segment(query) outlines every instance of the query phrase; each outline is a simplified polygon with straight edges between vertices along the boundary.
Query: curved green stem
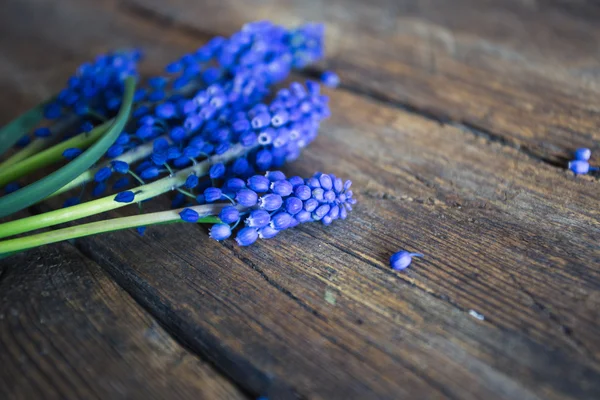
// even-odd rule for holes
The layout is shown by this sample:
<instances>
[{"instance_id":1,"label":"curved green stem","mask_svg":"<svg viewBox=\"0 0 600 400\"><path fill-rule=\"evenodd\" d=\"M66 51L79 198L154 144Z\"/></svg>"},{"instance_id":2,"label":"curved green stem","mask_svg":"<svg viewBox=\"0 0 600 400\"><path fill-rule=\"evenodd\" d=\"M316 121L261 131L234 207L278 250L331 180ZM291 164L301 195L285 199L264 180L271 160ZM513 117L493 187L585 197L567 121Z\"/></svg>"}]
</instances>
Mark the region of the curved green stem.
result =
<instances>
[{"instance_id":1,"label":"curved green stem","mask_svg":"<svg viewBox=\"0 0 600 400\"><path fill-rule=\"evenodd\" d=\"M49 212L42 214L0 224L0 238L8 237L17 234L76 220L85 217L126 206L132 203L122 203L114 201L115 195L105 197L70 207ZM223 154L216 156L180 171L175 174L144 185L131 189L135 194L135 202L140 202L146 200L175 189L183 185L190 174L194 173L199 176L207 174L212 164L217 162L228 163L252 150L253 147L247 148L239 144Z\"/></svg>"},{"instance_id":2,"label":"curved green stem","mask_svg":"<svg viewBox=\"0 0 600 400\"><path fill-rule=\"evenodd\" d=\"M25 112L15 119L10 122L0 129L0 155L2 154L11 147L22 137L30 131L42 121L44 117L44 109L47 104L54 101L55 97L53 97Z\"/></svg>"},{"instance_id":3,"label":"curved green stem","mask_svg":"<svg viewBox=\"0 0 600 400\"><path fill-rule=\"evenodd\" d=\"M96 234L143 226L179 222L183 222L179 214L183 209L166 211L112 219L90 223L80 225L8 240L4 241L0 241L0 256L56 242L88 236ZM201 223L221 223L221 220L216 216L226 204L211 204L188 207L198 212L201 218L196 222Z\"/></svg>"},{"instance_id":4,"label":"curved green stem","mask_svg":"<svg viewBox=\"0 0 600 400\"><path fill-rule=\"evenodd\" d=\"M90 168L106 151L114 142L122 131L129 117L131 111L135 89L135 79L130 77L125 80L125 89L123 101L116 117L105 135L91 147L78 157L66 165L54 172L36 182L5 196L0 199L0 218L6 216L23 209L37 202L53 193L78 176L84 171Z\"/></svg>"},{"instance_id":5,"label":"curved green stem","mask_svg":"<svg viewBox=\"0 0 600 400\"><path fill-rule=\"evenodd\" d=\"M0 171L2 171L6 168L19 162L20 162L37 153L56 141L64 131L71 127L79 119L75 114L62 119L51 128L52 134L49 138L35 138L28 145L11 156L1 163L0 164Z\"/></svg>"},{"instance_id":6,"label":"curved green stem","mask_svg":"<svg viewBox=\"0 0 600 400\"><path fill-rule=\"evenodd\" d=\"M82 133L70 139L55 145L15 164L11 165L0 171L0 187L35 171L42 168L46 167L64 160L63 153L66 149L73 148L86 149L94 143L107 132L111 125L111 120L96 127L89 132Z\"/></svg>"}]
</instances>

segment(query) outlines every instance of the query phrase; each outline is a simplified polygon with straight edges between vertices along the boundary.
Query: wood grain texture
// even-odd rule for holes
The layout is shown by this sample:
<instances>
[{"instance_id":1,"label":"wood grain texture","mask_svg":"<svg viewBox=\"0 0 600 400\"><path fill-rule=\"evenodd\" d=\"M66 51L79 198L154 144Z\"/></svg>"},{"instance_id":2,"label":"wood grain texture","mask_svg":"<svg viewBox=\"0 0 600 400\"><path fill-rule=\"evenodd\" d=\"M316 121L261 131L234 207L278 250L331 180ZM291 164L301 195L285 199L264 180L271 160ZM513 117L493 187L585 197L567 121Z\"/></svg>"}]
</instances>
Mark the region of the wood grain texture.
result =
<instances>
[{"instance_id":1,"label":"wood grain texture","mask_svg":"<svg viewBox=\"0 0 600 400\"><path fill-rule=\"evenodd\" d=\"M0 393L3 399L161 399L167 398L238 399L245 398L238 389L207 364L181 346L96 264L84 257L71 245L63 244L50 248L37 250L0 261L0 362L3 366L0 373Z\"/></svg>"},{"instance_id":2,"label":"wood grain texture","mask_svg":"<svg viewBox=\"0 0 600 400\"><path fill-rule=\"evenodd\" d=\"M244 249L208 240L205 229L188 224L151 228L143 238L133 232L122 232L76 241L76 247L99 264L169 331L251 394L280 398L594 399L600 397L600 221L598 179L578 177L552 165L576 145L594 146L598 122L595 42L580 40L597 36L592 2L566 7L562 2L470 1L367 2L261 1L244 3L203 1L65 1L63 6L51 6L40 0L10 1L10 13L20 12L41 25L36 33L8 20L1 28L36 49L55 49L53 62L63 60L52 79L32 72L27 87L39 87L40 92L58 88L73 67L99 49L141 43L150 53L146 71L157 71L168 59L196 47L213 33L228 34L245 21L265 17L284 23L326 18L331 37L326 65L335 67L346 83L341 90L330 92L333 117L326 122L317 141L285 171L305 176L319 169L352 179L360 201L350 219L326 228L314 223ZM392 272L386 263L390 255L400 247L427 254L404 273ZM38 71L40 64L29 52L11 48L4 59L18 71ZM4 74L0 76L0 86L34 103L37 94L26 92ZM9 104L0 117L7 119L21 105ZM167 201L150 203L149 209L165 208ZM471 309L485 316L483 322L469 315ZM76 26L82 33L73 40L69 35ZM445 41L452 36L454 52Z\"/></svg>"},{"instance_id":3,"label":"wood grain texture","mask_svg":"<svg viewBox=\"0 0 600 400\"><path fill-rule=\"evenodd\" d=\"M200 2L184 0L166 2L159 0L124 0L118 2L124 11L160 26L160 18L174 20L186 28L230 34L245 22L261 19L271 19L287 25L316 20L325 22L328 30L327 57L323 67L332 68L340 74L344 87L416 110L430 118L452 122L495 138L550 163L563 163L576 147L589 146L600 151L600 79L600 29L597 23L600 18L600 8L595 2L525 1L422 0L418 1L300 0L239 2L234 0L209 0Z\"/></svg>"}]
</instances>

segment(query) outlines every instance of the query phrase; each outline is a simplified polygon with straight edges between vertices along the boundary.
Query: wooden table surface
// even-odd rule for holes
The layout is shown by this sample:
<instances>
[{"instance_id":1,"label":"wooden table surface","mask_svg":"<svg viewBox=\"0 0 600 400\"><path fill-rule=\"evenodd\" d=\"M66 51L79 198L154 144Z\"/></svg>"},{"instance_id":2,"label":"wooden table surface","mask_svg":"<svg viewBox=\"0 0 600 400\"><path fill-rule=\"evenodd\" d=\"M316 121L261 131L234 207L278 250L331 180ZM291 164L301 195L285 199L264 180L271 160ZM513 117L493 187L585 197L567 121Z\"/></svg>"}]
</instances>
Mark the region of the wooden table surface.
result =
<instances>
[{"instance_id":1,"label":"wooden table surface","mask_svg":"<svg viewBox=\"0 0 600 400\"><path fill-rule=\"evenodd\" d=\"M154 227L142 238L134 231L124 231L40 248L0 262L0 397L4 399L233 399L266 396L270 399L600 399L600 180L591 176L574 177L564 166L574 149L583 145L595 152L591 164L600 164L600 6L592 0L279 0L242 1L228 0L1 0L0 5L0 125L57 91L78 65L109 49L140 45L146 52L145 73L158 72L166 62L200 46L214 35L230 35L248 21L266 19L290 26L313 20L327 22L327 59L299 77L303 79L325 69L335 69L343 82L339 90L329 91L333 115L322 127L319 138L298 159L283 169L289 174L308 175L319 169L352 179L359 202L350 218L326 228L319 224L303 226L247 248L209 240L205 230L189 223ZM403 273L389 269L389 255L401 248L426 254Z\"/></svg>"}]
</instances>

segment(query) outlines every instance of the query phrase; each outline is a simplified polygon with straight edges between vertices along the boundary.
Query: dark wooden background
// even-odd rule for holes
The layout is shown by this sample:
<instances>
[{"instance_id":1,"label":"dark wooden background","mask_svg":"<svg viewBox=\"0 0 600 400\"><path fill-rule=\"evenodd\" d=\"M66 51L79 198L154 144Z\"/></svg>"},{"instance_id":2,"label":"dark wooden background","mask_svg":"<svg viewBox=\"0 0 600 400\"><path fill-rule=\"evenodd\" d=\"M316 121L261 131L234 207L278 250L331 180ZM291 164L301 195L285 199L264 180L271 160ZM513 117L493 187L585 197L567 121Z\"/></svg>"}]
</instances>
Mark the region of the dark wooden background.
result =
<instances>
[{"instance_id":1,"label":"dark wooden background","mask_svg":"<svg viewBox=\"0 0 600 400\"><path fill-rule=\"evenodd\" d=\"M41 248L0 262L0 391L2 399L166 399L306 398L333 399L600 399L600 183L597 177L575 177L565 169L565 162L577 146L591 147L595 165L600 164L600 5L587 0L370 0L172 0L0 0L0 124L57 91L77 65L104 51L134 45L147 50L146 72L156 72L168 61L196 48L215 34L230 35L248 21L266 18L289 26L312 20L327 22L327 59L308 74L331 68L340 74L343 85L330 93L333 114L315 143L284 171L305 176L319 169L353 179L359 203L351 217L328 228L315 224L303 226L247 248L209 240L204 228L181 224L151 228L145 237L126 231ZM387 258L401 247L426 254L403 273L390 270ZM485 317L482 321L470 315L471 309Z\"/></svg>"}]
</instances>

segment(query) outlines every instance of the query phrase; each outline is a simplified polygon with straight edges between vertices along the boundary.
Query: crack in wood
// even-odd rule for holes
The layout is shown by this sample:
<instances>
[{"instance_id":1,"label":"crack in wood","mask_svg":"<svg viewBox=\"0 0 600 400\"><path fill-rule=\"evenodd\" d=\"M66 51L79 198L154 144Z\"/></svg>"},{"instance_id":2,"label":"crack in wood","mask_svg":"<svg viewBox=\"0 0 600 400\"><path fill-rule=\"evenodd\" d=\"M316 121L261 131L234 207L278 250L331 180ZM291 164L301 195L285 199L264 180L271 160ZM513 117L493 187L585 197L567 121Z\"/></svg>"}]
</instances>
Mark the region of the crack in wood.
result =
<instances>
[{"instance_id":1,"label":"crack in wood","mask_svg":"<svg viewBox=\"0 0 600 400\"><path fill-rule=\"evenodd\" d=\"M258 273L267 283L288 297L296 303L301 307L322 321L327 322L327 318L322 315L315 309L311 307L295 295L289 290L278 283L271 278L257 265L249 259L240 255L234 251L232 244L228 243L223 243L223 246L232 252L235 257Z\"/></svg>"}]
</instances>

